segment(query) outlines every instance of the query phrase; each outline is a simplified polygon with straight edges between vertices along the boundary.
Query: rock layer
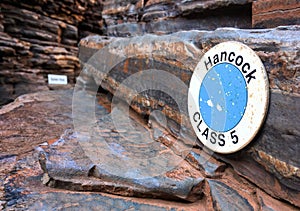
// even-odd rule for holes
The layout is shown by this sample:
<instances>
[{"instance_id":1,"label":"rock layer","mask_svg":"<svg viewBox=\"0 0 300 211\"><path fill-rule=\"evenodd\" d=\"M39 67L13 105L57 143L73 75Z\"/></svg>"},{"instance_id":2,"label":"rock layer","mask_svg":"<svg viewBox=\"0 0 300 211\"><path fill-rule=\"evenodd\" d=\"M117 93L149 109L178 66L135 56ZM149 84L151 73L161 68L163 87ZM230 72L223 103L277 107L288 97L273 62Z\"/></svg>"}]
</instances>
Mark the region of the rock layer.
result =
<instances>
[{"instance_id":1,"label":"rock layer","mask_svg":"<svg viewBox=\"0 0 300 211\"><path fill-rule=\"evenodd\" d=\"M35 115L29 112L33 108L38 113L48 110L47 117L37 116L39 123L35 134L42 134L42 138L35 138L36 142L32 144L39 146L33 154L32 150L36 147L24 144L18 145L19 141L12 141L10 147L15 150L7 150L0 158L0 204L4 210L26 210L79 209L83 210L100 209L165 210L212 210L216 209L225 210L232 207L253 210L267 209L280 210L297 210L297 208L286 202L279 201L261 190L255 185L242 177L232 168L224 163L215 159L199 148L192 148L184 161L176 168L163 175L146 179L134 180L127 178L105 177L106 171L110 168L99 165L95 166L89 157L91 152L78 143L81 139L69 129L58 140L53 138L53 133L60 134L62 130L68 127L71 120L72 91L53 91L22 96L15 102L6 106L0 110L0 117L23 119L23 121L15 121L15 129L19 134L18 139L28 139L28 135L20 132L24 129L24 122L34 121ZM116 139L121 136L124 131L111 131L107 118L101 118L110 112L110 94L101 95L99 99L101 104L96 107L101 110L95 113L98 117L102 136L107 137L113 137L110 133L114 133L115 141L124 145L129 144ZM170 147L173 136L166 131L162 139L156 139L156 142L161 143L175 156L177 156L176 146ZM188 191L184 187L190 187L193 183L189 183L189 178L199 178L200 186L189 190L192 194L187 198L189 202L181 201L186 196L180 191ZM7 131L1 134L2 141L11 137L10 121L3 121L2 131ZM150 125L145 125L145 121L138 121L136 125L137 132L142 128L152 131L155 127L154 122ZM115 150L121 148L114 144L111 149L111 153L122 152ZM124 197L97 192L99 191L128 196ZM48 119L53 120L59 131L53 130L53 124ZM165 199L173 199L173 201L150 199L159 197ZM133 120L140 120L133 111ZM163 135L159 131L157 136L154 132L154 137ZM133 198L132 195L148 198ZM100 141L94 139L95 145ZM57 113L64 113L63 117ZM237 158L237 162L244 162ZM260 171L253 170L253 174ZM184 180L188 183L180 183ZM26 117L21 115L27 113Z\"/></svg>"},{"instance_id":2,"label":"rock layer","mask_svg":"<svg viewBox=\"0 0 300 211\"><path fill-rule=\"evenodd\" d=\"M125 36L139 35L147 33L164 34L175 32L182 30L203 29L212 30L221 27L228 27L251 28L251 4L252 0L234 1L236 0L208 1L171 1L167 0L159 1L143 1L145 0L133 1L129 0L125 1L116 1L111 0L103 2L103 18L107 26L106 31L106 35Z\"/></svg>"},{"instance_id":3,"label":"rock layer","mask_svg":"<svg viewBox=\"0 0 300 211\"><path fill-rule=\"evenodd\" d=\"M299 13L300 9L300 5L299 1L294 0L286 2L287 1L281 0L260 0L258 1L254 1L252 7L252 23L253 27L260 28L268 28L275 27L281 25L299 25L300 23L300 17Z\"/></svg>"},{"instance_id":4,"label":"rock layer","mask_svg":"<svg viewBox=\"0 0 300 211\"><path fill-rule=\"evenodd\" d=\"M79 62L77 56L78 51L77 44L79 39L92 33L102 34L102 21L101 14L102 6L100 1L33 1L29 2L23 1L7 1L5 0L0 3L1 10L0 15L0 96L0 105L11 101L21 94L52 89L70 88L74 83L79 70ZM67 75L69 86L48 85L47 74L52 74Z\"/></svg>"},{"instance_id":5,"label":"rock layer","mask_svg":"<svg viewBox=\"0 0 300 211\"><path fill-rule=\"evenodd\" d=\"M139 147L140 152L132 154L133 148L126 149L126 142L135 142L129 139L122 140L122 136L115 132L111 135L101 133L94 137L88 140L82 138L71 133L67 136L63 136L61 140L53 145L48 149L41 151L39 157L42 167L45 171L44 179L44 183L51 187L79 191L96 191L109 193L118 195L154 198L160 198L170 200L182 200L192 202L198 201L203 195L204 179L200 172L193 168L181 158L173 154L169 149L164 146L153 148L148 152L141 147ZM168 170L160 167L173 160L179 160L182 162L173 169ZM108 126L110 122L104 121L100 127L104 130L110 130ZM139 175L138 170L147 167L149 175L145 174ZM161 157L159 161L147 157L159 156ZM137 157L140 153L144 158L142 163ZM109 145L109 155L105 148L105 144ZM107 138L104 143L101 139L101 135ZM159 172L153 169L160 168ZM141 128L137 128L137 133ZM155 156L153 151L157 151ZM126 165L126 169L121 167ZM112 156L119 153L116 157Z\"/></svg>"},{"instance_id":6,"label":"rock layer","mask_svg":"<svg viewBox=\"0 0 300 211\"><path fill-rule=\"evenodd\" d=\"M109 40L98 37L90 37L81 41L81 48L85 51L81 54L82 62L86 64L79 79L80 84L84 87L100 85L129 103L134 110L139 113L149 115L157 109L164 113L168 119L166 127L173 135L185 139L187 134L181 134L177 131L190 133L191 129L188 123L186 102L189 80L194 69L202 54L214 45L223 41L232 40L243 42L255 50L262 60L266 68L270 82L270 90L271 94L270 109L263 129L250 146L233 156L234 158L248 157L252 166L260 166L255 174L270 175L265 178L271 177L270 183L263 183L258 176L251 176L250 170L241 172L241 174L275 197L281 198L299 206L300 189L299 182L299 139L299 120L295 117L300 115L299 105L299 60L298 53L300 45L299 34L299 27L283 27L267 30L253 30L219 29L213 32L199 31L182 32L170 35L162 36L147 35L130 39L116 38ZM130 97L134 95L137 87L134 83L135 77L130 81L132 74L139 72L141 76L145 70L154 68L168 73L180 79L183 83L183 88L178 88L172 93L171 98L164 93L154 91L142 92L134 98ZM223 159L235 166L238 172L242 167L224 156L218 155L219 159ZM175 82L172 78L171 83L166 82L154 88L160 88L166 86L170 90ZM182 101L174 103L174 96ZM277 191L273 191L275 183L278 187ZM161 80L152 75L154 81ZM89 61L87 55L93 55ZM145 84L140 86L148 87ZM94 80L96 84L92 85Z\"/></svg>"},{"instance_id":7,"label":"rock layer","mask_svg":"<svg viewBox=\"0 0 300 211\"><path fill-rule=\"evenodd\" d=\"M11 155L21 155L31 150L40 143L41 143L51 140L57 140L63 133L66 128L72 128L71 104L72 98L72 91L68 91L46 92L30 94L21 96L12 103L7 106L3 106L0 112L0 157L5 157ZM53 105L52 103L56 102L59 104Z\"/></svg>"},{"instance_id":8,"label":"rock layer","mask_svg":"<svg viewBox=\"0 0 300 211\"><path fill-rule=\"evenodd\" d=\"M183 1L177 0L173 1L167 0L128 0L124 1L116 0L103 1L99 0L64 0L59 2L52 0L39 1L35 0L30 2L13 0L3 0L0 4L1 9L0 14L0 95L0 105L10 102L21 94L45 90L70 88L74 83L80 69L77 57L78 50L77 45L80 39L92 33L103 35L123 37L148 34L167 34L187 30L214 30L220 27L253 28L268 28L283 25L299 24L299 3L295 0L287 2L283 0L258 1L248 0L223 0L217 1L205 0ZM47 74L62 74L68 77L69 86L48 85Z\"/></svg>"}]
</instances>

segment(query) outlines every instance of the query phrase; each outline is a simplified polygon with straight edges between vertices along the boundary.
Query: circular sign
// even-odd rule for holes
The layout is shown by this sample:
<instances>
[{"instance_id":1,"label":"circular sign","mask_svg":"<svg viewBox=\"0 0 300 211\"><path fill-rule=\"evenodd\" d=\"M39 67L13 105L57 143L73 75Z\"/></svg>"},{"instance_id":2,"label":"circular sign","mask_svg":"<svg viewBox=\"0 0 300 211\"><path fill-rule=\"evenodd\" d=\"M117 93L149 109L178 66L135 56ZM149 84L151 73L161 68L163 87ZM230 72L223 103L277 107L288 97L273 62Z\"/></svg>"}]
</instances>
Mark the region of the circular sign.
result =
<instances>
[{"instance_id":1,"label":"circular sign","mask_svg":"<svg viewBox=\"0 0 300 211\"><path fill-rule=\"evenodd\" d=\"M245 45L238 42L228 41L217 45L208 51L201 59L195 69L190 82L188 101L189 117L194 130L200 141L207 147L215 152L227 154L235 152L241 149L251 142L259 130L263 122L267 112L269 101L269 87L267 75L263 64L260 59L252 49Z\"/></svg>"}]
</instances>

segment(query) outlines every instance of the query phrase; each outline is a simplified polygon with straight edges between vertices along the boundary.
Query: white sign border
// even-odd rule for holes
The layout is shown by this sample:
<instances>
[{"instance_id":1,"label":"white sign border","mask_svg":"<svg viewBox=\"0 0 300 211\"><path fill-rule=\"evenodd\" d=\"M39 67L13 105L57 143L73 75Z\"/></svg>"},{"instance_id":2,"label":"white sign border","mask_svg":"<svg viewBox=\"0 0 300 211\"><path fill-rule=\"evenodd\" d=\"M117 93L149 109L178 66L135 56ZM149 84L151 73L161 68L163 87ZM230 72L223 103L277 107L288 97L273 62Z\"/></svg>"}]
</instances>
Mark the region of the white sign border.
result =
<instances>
[{"instance_id":1,"label":"white sign border","mask_svg":"<svg viewBox=\"0 0 300 211\"><path fill-rule=\"evenodd\" d=\"M249 47L239 42L233 41L226 41L215 46L207 52L205 54L200 60L193 73L190 83L188 98L188 103L189 117L194 130L200 141L207 147L213 151L224 154L232 153L240 150L250 143L254 138L258 132L264 121L268 110L269 102L269 86L268 77L264 66L257 54ZM244 115L238 124L232 129L226 132L221 132L215 131L206 125L205 121L202 121L200 129L203 128L200 132L197 127L198 123L194 122L194 115L197 111L201 114L199 104L199 95L202 82L207 72L208 72L205 63L207 61L208 57L213 58L214 55L224 51L228 52L235 52L236 56L241 55L247 62L251 64L251 70L256 69L255 75L256 79L252 80L247 86L248 92L248 101ZM207 127L209 131L224 134L225 146L218 145L218 143L214 144L210 141L210 138L206 139L202 134ZM234 144L235 139L234 135L238 135L238 144ZM226 61L226 62L236 66L234 62ZM212 65L211 69L216 65L222 62ZM202 115L201 118L203 120Z\"/></svg>"}]
</instances>

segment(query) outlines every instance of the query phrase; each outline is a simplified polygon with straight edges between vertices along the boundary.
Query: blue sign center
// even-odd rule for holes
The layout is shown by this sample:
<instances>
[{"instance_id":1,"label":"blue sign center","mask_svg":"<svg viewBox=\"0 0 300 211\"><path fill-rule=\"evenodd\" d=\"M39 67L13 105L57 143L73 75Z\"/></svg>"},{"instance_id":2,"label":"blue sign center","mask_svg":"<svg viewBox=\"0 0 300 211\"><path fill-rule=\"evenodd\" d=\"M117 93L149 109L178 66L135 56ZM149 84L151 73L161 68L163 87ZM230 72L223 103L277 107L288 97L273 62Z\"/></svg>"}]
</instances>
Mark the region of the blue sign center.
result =
<instances>
[{"instance_id":1,"label":"blue sign center","mask_svg":"<svg viewBox=\"0 0 300 211\"><path fill-rule=\"evenodd\" d=\"M229 63L221 63L211 68L205 76L201 85L200 90L199 98L200 112L205 123L212 129L216 131L223 132L228 131L232 129L239 123L243 116L247 105L248 97L247 85L245 80L240 70L235 66Z\"/></svg>"}]
</instances>

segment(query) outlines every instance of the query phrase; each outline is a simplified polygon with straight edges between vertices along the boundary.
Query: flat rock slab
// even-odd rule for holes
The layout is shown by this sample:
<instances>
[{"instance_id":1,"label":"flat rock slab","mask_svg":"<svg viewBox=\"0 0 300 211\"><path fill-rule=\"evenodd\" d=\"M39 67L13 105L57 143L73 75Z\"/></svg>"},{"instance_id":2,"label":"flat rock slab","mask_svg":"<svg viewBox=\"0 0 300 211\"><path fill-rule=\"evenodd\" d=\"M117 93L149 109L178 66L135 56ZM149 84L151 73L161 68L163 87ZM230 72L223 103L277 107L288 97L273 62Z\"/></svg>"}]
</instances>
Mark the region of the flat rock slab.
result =
<instances>
[{"instance_id":1,"label":"flat rock slab","mask_svg":"<svg viewBox=\"0 0 300 211\"><path fill-rule=\"evenodd\" d=\"M239 195L235 190L230 188L230 187L223 183L218 181L209 180L209 184L211 191L213 199L215 205L215 209L222 210L250 210L248 211L254 210L246 199Z\"/></svg>"},{"instance_id":2,"label":"flat rock slab","mask_svg":"<svg viewBox=\"0 0 300 211\"><path fill-rule=\"evenodd\" d=\"M129 197L123 197L97 192L91 192L87 191L83 192L50 188L42 184L42 178L43 172L38 163L37 155L35 152L34 155L28 154L22 159L16 161L11 167L6 169L10 171L3 181L3 188L4 192L0 199L0 208L4 210L122 210L126 209L133 210L185 210L205 209L206 206L205 201L200 201L193 203L172 202L155 199L144 199ZM3 170L1 165L0 171Z\"/></svg>"},{"instance_id":3,"label":"flat rock slab","mask_svg":"<svg viewBox=\"0 0 300 211\"><path fill-rule=\"evenodd\" d=\"M98 194L90 193L69 193L53 192L42 195L42 197L38 196L38 194L33 194L26 196L29 198L38 198L39 202L36 201L28 205L28 210L88 210L134 210L138 211L141 210L157 211L180 210L184 209L187 210L192 210L198 207L194 206L192 208L186 208L189 206L182 206L167 205L156 203L158 204L153 203L153 204L136 200L125 198L120 198L109 195Z\"/></svg>"},{"instance_id":4,"label":"flat rock slab","mask_svg":"<svg viewBox=\"0 0 300 211\"><path fill-rule=\"evenodd\" d=\"M105 116L100 117L95 126L95 130L89 135L78 132L66 131L66 134L59 140L46 149L41 151L39 158L41 165L46 174L44 183L52 187L82 191L99 191L127 196L132 196L158 198L173 200L183 200L193 202L200 199L203 193L204 178L201 173L188 164L184 159L177 155L170 149L161 143L153 141L151 135L143 125L134 119L130 119L135 122L134 127L127 131L125 125L122 125L122 119L118 118L118 126L125 129L121 131L115 127L112 117L114 113L119 111L113 110L110 115L104 107L97 106L96 114Z\"/></svg>"},{"instance_id":5,"label":"flat rock slab","mask_svg":"<svg viewBox=\"0 0 300 211\"><path fill-rule=\"evenodd\" d=\"M78 179L77 181L85 181L86 192L70 191L47 187L43 183L47 182L39 163L38 153L42 147L46 149L53 143L60 143L62 139L59 138L67 128L72 128L71 110L73 90L66 90L64 91L51 91L21 96L14 102L4 107L0 111L0 118L2 118L1 144L0 171L0 209L9 210L51 210L55 209L72 210L76 209L85 210L89 210L93 209L98 210L126 209L137 210L194 210L199 207L205 208L205 202L201 201L191 204L164 201L160 200L147 199L140 199L129 197L130 191L127 193L128 197L119 197L112 195L100 193L93 193L89 192L93 184L97 184L114 192L112 187L114 182L109 183L101 182L92 175ZM187 179L183 185L192 187L193 182L202 186L202 180ZM77 159L82 167L89 168L89 159L85 163L81 160ZM119 186L127 188L131 186L123 181L118 181ZM35 126L36 128L34 136L28 136L30 129ZM172 184L177 182L170 173L172 189L176 191ZM4 148L6 140L10 140L9 148ZM14 126L14 136L8 133ZM202 193L196 189L197 197L201 197ZM74 182L79 173L69 172L74 174ZM162 181L164 187L168 186L167 181ZM40 147L33 154L32 151L39 145ZM166 195L172 195L166 187ZM78 157L87 158L81 153ZM65 157L66 163L72 161ZM105 106L106 102L103 100L101 105ZM76 149L76 146L68 146L72 149ZM101 112L107 113L105 108ZM198 172L194 171L195 174L202 175ZM115 187L116 194L118 194L117 188ZM150 184L152 181L144 181ZM187 164L185 169L190 168ZM33 119L36 124L32 124ZM98 170L94 168L94 173ZM67 171L62 172L66 175ZM181 190L186 191L183 187ZM75 155L76 151L72 153ZM62 187L65 189L69 187Z\"/></svg>"},{"instance_id":6,"label":"flat rock slab","mask_svg":"<svg viewBox=\"0 0 300 211\"><path fill-rule=\"evenodd\" d=\"M12 103L5 106L0 110L0 158L9 155L20 155L27 152L32 151L33 148L39 144L51 140L57 140L63 133L66 128L72 128L72 118L71 114L72 96L72 90L68 90L66 91L52 91L30 94L21 96Z\"/></svg>"},{"instance_id":7,"label":"flat rock slab","mask_svg":"<svg viewBox=\"0 0 300 211\"><path fill-rule=\"evenodd\" d=\"M27 110L27 115L18 112L22 109L34 107L36 113L40 105L47 112L47 116L41 116L39 127L45 130L36 131L36 135L43 134L44 138L35 143L40 146L32 153L34 147L28 144L21 144L16 140L10 142L11 148L16 149L12 155L7 150L0 158L0 208L6 210L114 210L121 210L125 209L134 210L212 210L217 207L229 207L234 206L230 197L223 195L227 192L233 194L251 209L258 210L262 208L271 208L275 210L298 210L286 202L280 201L263 192L250 182L237 174L234 169L215 159L199 148L191 149L187 155L186 159L179 163L176 168L168 171L164 174L146 178L134 179L130 176L121 178L122 175L111 177L111 172L103 172L105 161L95 163L89 154L84 152L84 145L78 141L79 134L69 129L54 142L51 135L56 133L45 119L56 119L61 108L68 108L64 114L64 121L58 121L56 126L62 130L67 129L70 125L65 123L70 121L72 91L52 92L39 93L22 96L13 103L0 110L1 115L14 115L23 117L22 121L16 121L15 126L20 134L18 138L29 138L22 131L21 125L25 122L30 122L32 118L30 110ZM135 124L139 135L144 131L156 138L157 143L163 143L164 153L171 153L175 157L179 157L180 145L174 143L175 138L163 129L157 131L153 121L150 130L145 121ZM109 124L109 118L103 119L96 124L102 124L100 128L102 136L111 138L110 141L115 141L115 145L107 139L107 145L111 147L111 153L123 159L127 156L133 158L134 154L125 154L116 143L122 143L126 148L126 143L120 141L115 138L126 132L105 129ZM110 112L109 100L100 97L100 104L95 115L99 117ZM125 137L127 141L134 136L130 135ZM170 199L171 201L156 199L152 198L159 198ZM2 140L6 140L6 135L1 135ZM131 197L133 194L144 198ZM138 116L131 121L139 121ZM222 184L221 190L216 183ZM114 193L114 195L102 193L104 192ZM160 152L159 148L152 153ZM136 135L136 131L130 131ZM223 192L224 186L227 191Z\"/></svg>"}]
</instances>

